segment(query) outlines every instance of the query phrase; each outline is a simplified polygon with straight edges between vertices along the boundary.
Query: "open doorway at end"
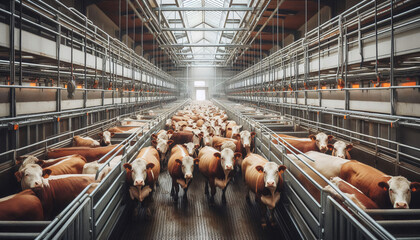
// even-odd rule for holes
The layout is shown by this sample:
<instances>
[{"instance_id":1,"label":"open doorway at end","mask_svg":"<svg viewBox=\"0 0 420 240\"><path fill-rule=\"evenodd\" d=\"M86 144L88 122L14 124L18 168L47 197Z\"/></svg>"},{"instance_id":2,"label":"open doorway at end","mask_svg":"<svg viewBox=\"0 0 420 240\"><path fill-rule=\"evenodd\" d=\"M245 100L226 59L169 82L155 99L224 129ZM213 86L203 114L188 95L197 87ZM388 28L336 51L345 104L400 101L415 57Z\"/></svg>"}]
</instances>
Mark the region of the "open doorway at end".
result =
<instances>
[{"instance_id":1,"label":"open doorway at end","mask_svg":"<svg viewBox=\"0 0 420 240\"><path fill-rule=\"evenodd\" d=\"M206 100L206 90L202 89L197 89L196 92L196 100L198 101L202 101Z\"/></svg>"}]
</instances>

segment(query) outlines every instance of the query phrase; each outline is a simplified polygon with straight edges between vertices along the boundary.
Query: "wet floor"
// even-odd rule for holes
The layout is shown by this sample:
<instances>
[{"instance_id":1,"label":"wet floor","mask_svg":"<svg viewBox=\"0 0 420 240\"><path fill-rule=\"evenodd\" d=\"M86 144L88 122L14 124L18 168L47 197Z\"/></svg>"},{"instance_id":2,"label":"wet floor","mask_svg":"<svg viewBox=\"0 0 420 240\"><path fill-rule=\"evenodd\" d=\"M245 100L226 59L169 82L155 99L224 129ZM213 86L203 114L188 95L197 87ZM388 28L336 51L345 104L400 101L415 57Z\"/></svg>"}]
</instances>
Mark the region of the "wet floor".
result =
<instances>
[{"instance_id":1,"label":"wet floor","mask_svg":"<svg viewBox=\"0 0 420 240\"><path fill-rule=\"evenodd\" d=\"M260 212L259 207L255 204L253 195L251 195L251 205L245 200L246 188L241 178L239 178L228 186L226 193L227 202L224 206L221 201L221 190L218 188L215 198L215 206L209 206L208 200L204 193L204 188L205 178L200 175L198 171L194 172L194 179L189 188L187 201L182 199L183 190L180 190L178 203L175 203L170 196L171 182L172 181L167 171L164 171L159 177L160 186L156 190L153 197L153 201L150 203L151 215L150 219L146 217L145 211L141 211L139 217L126 216L127 220L122 230L122 235L112 236L121 239L157 239L161 240L168 239L234 239L242 240L247 239L279 239L282 235L281 231L278 226L274 227L268 227L263 230L260 224Z\"/></svg>"}]
</instances>

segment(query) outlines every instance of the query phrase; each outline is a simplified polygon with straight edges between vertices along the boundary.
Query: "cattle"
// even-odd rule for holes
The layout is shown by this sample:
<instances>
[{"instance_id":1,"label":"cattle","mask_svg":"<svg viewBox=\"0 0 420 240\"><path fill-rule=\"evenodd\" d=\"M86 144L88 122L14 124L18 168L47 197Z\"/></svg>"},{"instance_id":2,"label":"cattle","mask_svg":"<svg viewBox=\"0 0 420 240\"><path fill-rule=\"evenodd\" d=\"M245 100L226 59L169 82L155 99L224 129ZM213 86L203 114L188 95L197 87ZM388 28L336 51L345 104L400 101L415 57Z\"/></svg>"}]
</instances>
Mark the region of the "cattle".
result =
<instances>
[{"instance_id":1,"label":"cattle","mask_svg":"<svg viewBox=\"0 0 420 240\"><path fill-rule=\"evenodd\" d=\"M93 175L64 175L54 178L43 179L43 184L39 187L33 189L33 190L41 201L43 209L44 217L46 220L50 220L58 214L75 198L88 186L92 184L87 193L91 193L97 185Z\"/></svg>"},{"instance_id":2,"label":"cattle","mask_svg":"<svg viewBox=\"0 0 420 240\"><path fill-rule=\"evenodd\" d=\"M404 209L409 208L412 192L418 192L420 189L420 183L408 181L405 177L399 176L390 176L372 167L354 160L352 160L342 165L339 177L361 190L364 194L374 201L380 208L400 208Z\"/></svg>"},{"instance_id":3,"label":"cattle","mask_svg":"<svg viewBox=\"0 0 420 240\"><path fill-rule=\"evenodd\" d=\"M325 177L328 179L339 176L341 171L342 165L350 161L341 158L329 155L314 151L311 151L304 154L307 156L301 155L303 154L297 155L297 156L304 160L314 168ZM288 154L288 156L292 159L296 160L297 158L292 154Z\"/></svg>"},{"instance_id":4,"label":"cattle","mask_svg":"<svg viewBox=\"0 0 420 240\"><path fill-rule=\"evenodd\" d=\"M172 119L172 121L178 122L181 121L188 121L188 118L180 116L173 116Z\"/></svg>"},{"instance_id":5,"label":"cattle","mask_svg":"<svg viewBox=\"0 0 420 240\"><path fill-rule=\"evenodd\" d=\"M237 147L235 143L231 141L227 141L225 142L220 146L220 150L222 150L226 148L229 148L233 150L231 151L235 151Z\"/></svg>"},{"instance_id":6,"label":"cattle","mask_svg":"<svg viewBox=\"0 0 420 240\"><path fill-rule=\"evenodd\" d=\"M107 174L117 165L121 162L122 156L115 156L109 163L99 174L97 179L101 181L103 179L104 179ZM83 167L82 175L83 174L96 174L97 172L105 163L98 163L98 161L92 161L94 162L86 163Z\"/></svg>"},{"instance_id":7,"label":"cattle","mask_svg":"<svg viewBox=\"0 0 420 240\"><path fill-rule=\"evenodd\" d=\"M112 127L107 130L111 133L132 133L136 132L140 129L139 127L125 126L121 126L117 127Z\"/></svg>"},{"instance_id":8,"label":"cattle","mask_svg":"<svg viewBox=\"0 0 420 240\"><path fill-rule=\"evenodd\" d=\"M214 136L221 136L222 133L221 128L220 126L212 126L211 129Z\"/></svg>"},{"instance_id":9,"label":"cattle","mask_svg":"<svg viewBox=\"0 0 420 240\"><path fill-rule=\"evenodd\" d=\"M204 124L204 120L200 119L199 120L198 119L196 123L197 127L202 127Z\"/></svg>"},{"instance_id":10,"label":"cattle","mask_svg":"<svg viewBox=\"0 0 420 240\"><path fill-rule=\"evenodd\" d=\"M200 172L207 178L205 185L205 194L208 195L208 185L210 184L211 191L210 204L214 204L214 196L216 192L216 186L222 189L222 202L226 204L226 199L225 194L227 187L234 173L233 169L237 158L241 157L241 153L235 153L230 149L225 149L220 152L215 149L207 146L202 148L199 152L199 162L200 160L199 168Z\"/></svg>"},{"instance_id":11,"label":"cattle","mask_svg":"<svg viewBox=\"0 0 420 240\"><path fill-rule=\"evenodd\" d=\"M160 158L162 166L166 165L165 164L166 156L166 154L168 150L170 145L173 144L174 141L172 140L158 139L154 139L156 140L152 140L152 146L156 148L156 149L159 153L160 154Z\"/></svg>"},{"instance_id":12,"label":"cattle","mask_svg":"<svg viewBox=\"0 0 420 240\"><path fill-rule=\"evenodd\" d=\"M74 147L79 146L93 147L97 147L101 145L100 144L97 140L95 140L90 137L73 136L73 145Z\"/></svg>"},{"instance_id":13,"label":"cattle","mask_svg":"<svg viewBox=\"0 0 420 240\"><path fill-rule=\"evenodd\" d=\"M111 145L111 138L116 134L113 132L105 131L101 133L99 133L100 141L100 145L102 146L106 146Z\"/></svg>"},{"instance_id":14,"label":"cattle","mask_svg":"<svg viewBox=\"0 0 420 240\"><path fill-rule=\"evenodd\" d=\"M227 138L231 138L235 135L233 134L239 134L240 132L241 127L242 129L242 125L237 125L235 121L229 121L226 128L226 136Z\"/></svg>"},{"instance_id":15,"label":"cattle","mask_svg":"<svg viewBox=\"0 0 420 240\"><path fill-rule=\"evenodd\" d=\"M166 119L165 126L165 130L167 130L171 129L173 124L172 125L172 120L170 119Z\"/></svg>"},{"instance_id":16,"label":"cattle","mask_svg":"<svg viewBox=\"0 0 420 240\"><path fill-rule=\"evenodd\" d=\"M257 154L251 154L246 157L242 163L242 174L248 189L246 197L247 201L249 201L249 192L251 191L255 193L255 201L260 204L263 213L262 216L262 226L265 227L266 225L265 217L266 213L266 206L270 209L270 223L274 226L273 214L273 210L280 198L280 193L283 188L283 180L281 175L287 168L283 165L279 165L273 162L269 162L268 160Z\"/></svg>"},{"instance_id":17,"label":"cattle","mask_svg":"<svg viewBox=\"0 0 420 240\"><path fill-rule=\"evenodd\" d=\"M24 155L16 158L16 165L17 165L21 164L19 168L19 171L23 168L28 164L37 164L44 168L47 167L51 166L66 159L67 159L72 156L76 156L79 154L75 154L73 155L72 155L56 158L55 159L41 160L36 157L32 155Z\"/></svg>"},{"instance_id":18,"label":"cattle","mask_svg":"<svg viewBox=\"0 0 420 240\"><path fill-rule=\"evenodd\" d=\"M213 136L215 136L211 133L208 133L204 134L202 141L203 139L203 145L206 146L212 146L213 144L212 145L213 141Z\"/></svg>"},{"instance_id":19,"label":"cattle","mask_svg":"<svg viewBox=\"0 0 420 240\"><path fill-rule=\"evenodd\" d=\"M328 142L332 140L334 136L328 135L324 133L319 133L316 135L310 135L309 138L299 138L292 136L287 135L275 134L272 136L276 139L271 140L274 144L278 144L277 140L277 137L279 137L283 138L283 140L279 138L279 139L282 143L283 141L287 142L286 146L292 150L287 150L288 153L292 152L297 153L303 152L304 153L310 151L319 151L325 153L328 149ZM290 145L294 147L294 148L290 147Z\"/></svg>"},{"instance_id":20,"label":"cattle","mask_svg":"<svg viewBox=\"0 0 420 240\"><path fill-rule=\"evenodd\" d=\"M168 140L172 137L173 131L171 130L165 131L167 130L161 130L156 134L152 134L152 139L161 139Z\"/></svg>"},{"instance_id":21,"label":"cattle","mask_svg":"<svg viewBox=\"0 0 420 240\"><path fill-rule=\"evenodd\" d=\"M351 144L346 144L346 143L342 141L338 141L333 144L328 144L328 148L332 151L332 156L335 156L346 159L351 159L349 152L353 147L353 145Z\"/></svg>"},{"instance_id":22,"label":"cattle","mask_svg":"<svg viewBox=\"0 0 420 240\"><path fill-rule=\"evenodd\" d=\"M18 182L20 182L22 190L35 188L40 187L41 187L43 183L43 179L42 176L47 175L48 175L48 172L43 170L38 164L28 164L20 170L16 172L15 171L15 176Z\"/></svg>"},{"instance_id":23,"label":"cattle","mask_svg":"<svg viewBox=\"0 0 420 240\"><path fill-rule=\"evenodd\" d=\"M109 146L92 148L88 147L71 147L65 148L49 149L47 153L47 157L50 158L57 158L71 155L78 154L84 157L87 161L87 162L91 162L97 160L98 160L112 150L118 146L116 145L111 145ZM105 159L105 160L109 159L109 157L113 154L109 154ZM122 155L122 151L120 151L116 154L118 155ZM117 151L122 147L120 146L114 151Z\"/></svg>"},{"instance_id":24,"label":"cattle","mask_svg":"<svg viewBox=\"0 0 420 240\"><path fill-rule=\"evenodd\" d=\"M52 165L47 167L43 167L43 173L49 175L53 175L72 174L81 174L83 170L84 165L86 164L86 160L83 156L76 154L75 155L71 155ZM40 163L42 164L43 162L41 159Z\"/></svg>"},{"instance_id":25,"label":"cattle","mask_svg":"<svg viewBox=\"0 0 420 240\"><path fill-rule=\"evenodd\" d=\"M182 144L190 142L192 142L196 145L201 145L201 141L203 137L203 134L198 130L196 131L186 131L174 132L171 137L170 140L173 140L173 144Z\"/></svg>"},{"instance_id":26,"label":"cattle","mask_svg":"<svg viewBox=\"0 0 420 240\"><path fill-rule=\"evenodd\" d=\"M41 201L31 189L27 189L19 193L5 197L0 199L0 221L40 221L44 220L43 210Z\"/></svg>"},{"instance_id":27,"label":"cattle","mask_svg":"<svg viewBox=\"0 0 420 240\"><path fill-rule=\"evenodd\" d=\"M127 163L123 165L126 170L126 179L130 187L129 192L132 200L136 199L140 202L143 202L144 199L149 196L150 192L152 192L158 179L160 171L160 165L159 154L157 150L153 147L149 146L141 149L135 160L131 164Z\"/></svg>"},{"instance_id":28,"label":"cattle","mask_svg":"<svg viewBox=\"0 0 420 240\"><path fill-rule=\"evenodd\" d=\"M174 201L178 201L179 184L184 190L184 199L188 198L187 197L188 188L191 183L192 177L193 179L194 164L198 164L199 159L194 159L188 154L187 149L182 146L178 144L172 149L170 157L168 163L168 172L172 178L172 182L171 195L173 197Z\"/></svg>"},{"instance_id":29,"label":"cattle","mask_svg":"<svg viewBox=\"0 0 420 240\"><path fill-rule=\"evenodd\" d=\"M361 191L345 181L338 177L335 177L330 180L333 184L337 186L340 191L341 191L359 207L363 210L370 209L377 209L379 208L377 204L364 194ZM343 197L336 192L330 185L329 185L323 188L323 190L331 194L334 198L339 200L344 201Z\"/></svg>"},{"instance_id":30,"label":"cattle","mask_svg":"<svg viewBox=\"0 0 420 240\"><path fill-rule=\"evenodd\" d=\"M194 157L196 155L196 151L200 146L199 144L195 144L192 142L188 142L190 143L185 143L183 144L185 148L186 148L189 155L190 156Z\"/></svg>"},{"instance_id":31,"label":"cattle","mask_svg":"<svg viewBox=\"0 0 420 240\"><path fill-rule=\"evenodd\" d=\"M245 150L245 154L243 151L242 154L246 156L248 154L252 151L252 146L253 146L252 142L254 141L254 138L256 134L255 132L250 132L246 130L242 131L241 131L239 135L241 140L242 145Z\"/></svg>"},{"instance_id":32,"label":"cattle","mask_svg":"<svg viewBox=\"0 0 420 240\"><path fill-rule=\"evenodd\" d=\"M214 148L219 149L219 151L221 147L224 143L229 142L233 142L236 146L237 141L236 139L220 137L218 136L214 136L213 139L212 143Z\"/></svg>"}]
</instances>

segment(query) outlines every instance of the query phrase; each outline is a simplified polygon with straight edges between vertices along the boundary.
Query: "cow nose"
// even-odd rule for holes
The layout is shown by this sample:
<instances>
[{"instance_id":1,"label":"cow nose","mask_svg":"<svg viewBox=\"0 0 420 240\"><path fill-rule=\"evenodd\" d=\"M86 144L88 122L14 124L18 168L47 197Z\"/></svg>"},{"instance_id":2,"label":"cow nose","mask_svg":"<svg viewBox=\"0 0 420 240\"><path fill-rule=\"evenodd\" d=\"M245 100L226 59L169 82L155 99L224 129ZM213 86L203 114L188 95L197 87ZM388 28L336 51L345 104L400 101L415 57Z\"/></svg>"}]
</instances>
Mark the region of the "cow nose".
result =
<instances>
[{"instance_id":1,"label":"cow nose","mask_svg":"<svg viewBox=\"0 0 420 240\"><path fill-rule=\"evenodd\" d=\"M192 178L192 174L186 174L185 177L187 179L191 179Z\"/></svg>"},{"instance_id":2,"label":"cow nose","mask_svg":"<svg viewBox=\"0 0 420 240\"><path fill-rule=\"evenodd\" d=\"M325 153L327 150L327 148L325 147L321 147L320 151L323 153Z\"/></svg>"},{"instance_id":3,"label":"cow nose","mask_svg":"<svg viewBox=\"0 0 420 240\"><path fill-rule=\"evenodd\" d=\"M160 148L157 148L158 151L160 151Z\"/></svg>"},{"instance_id":4,"label":"cow nose","mask_svg":"<svg viewBox=\"0 0 420 240\"><path fill-rule=\"evenodd\" d=\"M246 148L251 146L249 144L245 144L245 148Z\"/></svg>"},{"instance_id":5,"label":"cow nose","mask_svg":"<svg viewBox=\"0 0 420 240\"><path fill-rule=\"evenodd\" d=\"M271 187L275 185L275 182L273 181L267 181L267 187Z\"/></svg>"},{"instance_id":6,"label":"cow nose","mask_svg":"<svg viewBox=\"0 0 420 240\"><path fill-rule=\"evenodd\" d=\"M134 183L135 186L143 186L144 185L144 181L142 180L136 180Z\"/></svg>"},{"instance_id":7,"label":"cow nose","mask_svg":"<svg viewBox=\"0 0 420 240\"><path fill-rule=\"evenodd\" d=\"M226 165L226 169L228 170L232 170L232 165Z\"/></svg>"},{"instance_id":8,"label":"cow nose","mask_svg":"<svg viewBox=\"0 0 420 240\"><path fill-rule=\"evenodd\" d=\"M396 204L396 208L403 209L404 209L408 208L407 203L403 202L397 202Z\"/></svg>"},{"instance_id":9,"label":"cow nose","mask_svg":"<svg viewBox=\"0 0 420 240\"><path fill-rule=\"evenodd\" d=\"M36 187L40 186L42 184L40 182L36 181L35 184Z\"/></svg>"}]
</instances>

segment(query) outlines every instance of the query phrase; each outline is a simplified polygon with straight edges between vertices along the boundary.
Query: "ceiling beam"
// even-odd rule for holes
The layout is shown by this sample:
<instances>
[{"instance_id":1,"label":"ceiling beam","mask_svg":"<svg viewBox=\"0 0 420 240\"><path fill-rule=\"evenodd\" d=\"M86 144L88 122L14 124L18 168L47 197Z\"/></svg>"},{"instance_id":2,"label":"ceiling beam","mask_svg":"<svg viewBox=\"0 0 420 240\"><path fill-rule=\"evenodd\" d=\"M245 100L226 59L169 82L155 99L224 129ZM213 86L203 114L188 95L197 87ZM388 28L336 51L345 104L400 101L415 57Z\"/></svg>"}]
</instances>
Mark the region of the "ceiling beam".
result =
<instances>
[{"instance_id":1,"label":"ceiling beam","mask_svg":"<svg viewBox=\"0 0 420 240\"><path fill-rule=\"evenodd\" d=\"M252 11L256 8L252 7L184 7L166 6L161 6L163 7L153 8L154 11Z\"/></svg>"},{"instance_id":2,"label":"ceiling beam","mask_svg":"<svg viewBox=\"0 0 420 240\"><path fill-rule=\"evenodd\" d=\"M247 31L250 29L248 28L162 28L162 31Z\"/></svg>"},{"instance_id":3,"label":"ceiling beam","mask_svg":"<svg viewBox=\"0 0 420 240\"><path fill-rule=\"evenodd\" d=\"M189 43L186 43L182 44L172 44L166 45L168 44L162 45L160 46L163 48L175 48L194 47L231 47L242 48L246 48L251 47L251 45L235 44L228 44L230 43L224 44L216 44L208 43L210 44Z\"/></svg>"}]
</instances>

